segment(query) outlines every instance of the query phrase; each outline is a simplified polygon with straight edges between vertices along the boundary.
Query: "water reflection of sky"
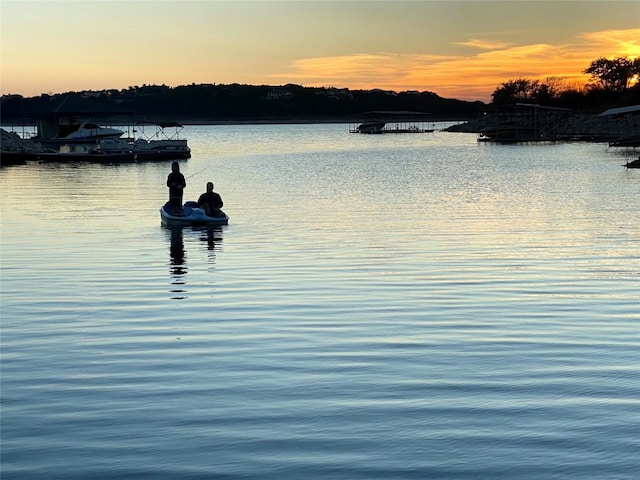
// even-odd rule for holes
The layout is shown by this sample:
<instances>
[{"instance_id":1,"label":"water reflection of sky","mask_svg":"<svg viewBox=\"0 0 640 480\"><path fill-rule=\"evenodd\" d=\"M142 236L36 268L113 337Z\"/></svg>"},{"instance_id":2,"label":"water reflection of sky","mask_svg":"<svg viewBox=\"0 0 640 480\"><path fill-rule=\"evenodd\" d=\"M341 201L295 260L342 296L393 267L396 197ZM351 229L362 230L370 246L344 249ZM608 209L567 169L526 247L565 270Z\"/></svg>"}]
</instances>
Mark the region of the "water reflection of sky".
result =
<instances>
[{"instance_id":1,"label":"water reflection of sky","mask_svg":"<svg viewBox=\"0 0 640 480\"><path fill-rule=\"evenodd\" d=\"M544 459L545 478L583 479L586 467L593 478L635 478L637 445L629 427L637 402L638 244L639 211L636 204L640 172L624 170L622 154L606 145L585 143L506 146L478 144L474 135L436 133L405 136L353 136L344 124L265 127L189 126L187 136L194 155L180 167L189 178L184 200L197 198L210 179L223 196L232 224L215 231L188 227L174 231L160 227L159 207L166 202L169 161L116 166L39 164L0 168L2 304L3 474L36 478L53 471L61 478L119 477L142 471L157 479L211 471L211 451L224 460L220 475L246 477L278 467L280 478L321 478L343 471L354 477L393 471L526 479L542 477L532 465L532 452ZM286 463L275 443L294 452L294 460ZM256 154L233 155L244 146ZM460 470L462 457L472 470ZM307 435L310 424L320 436Z\"/></svg>"}]
</instances>

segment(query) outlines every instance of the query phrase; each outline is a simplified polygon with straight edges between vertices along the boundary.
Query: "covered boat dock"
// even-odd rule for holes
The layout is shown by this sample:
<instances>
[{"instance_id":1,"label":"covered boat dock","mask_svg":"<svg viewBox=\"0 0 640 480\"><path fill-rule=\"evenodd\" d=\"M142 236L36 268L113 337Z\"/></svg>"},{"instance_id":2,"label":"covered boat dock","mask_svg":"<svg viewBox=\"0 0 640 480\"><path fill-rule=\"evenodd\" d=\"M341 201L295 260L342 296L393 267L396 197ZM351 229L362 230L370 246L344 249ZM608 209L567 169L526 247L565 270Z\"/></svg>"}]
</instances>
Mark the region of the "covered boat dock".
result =
<instances>
[{"instance_id":1,"label":"covered boat dock","mask_svg":"<svg viewBox=\"0 0 640 480\"><path fill-rule=\"evenodd\" d=\"M608 109L600 114L599 117L615 118L620 119L624 119L620 129L621 132L618 138L613 139L609 142L609 146L616 147L640 147L640 105L628 106Z\"/></svg>"},{"instance_id":2,"label":"covered boat dock","mask_svg":"<svg viewBox=\"0 0 640 480\"><path fill-rule=\"evenodd\" d=\"M425 126L431 114L423 112L405 111L372 111L362 113L356 116L356 120L350 122L349 133L372 134L403 133L425 133L434 131L433 124L430 129Z\"/></svg>"},{"instance_id":3,"label":"covered boat dock","mask_svg":"<svg viewBox=\"0 0 640 480\"><path fill-rule=\"evenodd\" d=\"M567 136L562 132L562 121L571 113L570 109L517 102L515 105L498 105L489 113L492 123L481 131L478 140L480 142L512 143L529 142L554 141L563 139Z\"/></svg>"}]
</instances>

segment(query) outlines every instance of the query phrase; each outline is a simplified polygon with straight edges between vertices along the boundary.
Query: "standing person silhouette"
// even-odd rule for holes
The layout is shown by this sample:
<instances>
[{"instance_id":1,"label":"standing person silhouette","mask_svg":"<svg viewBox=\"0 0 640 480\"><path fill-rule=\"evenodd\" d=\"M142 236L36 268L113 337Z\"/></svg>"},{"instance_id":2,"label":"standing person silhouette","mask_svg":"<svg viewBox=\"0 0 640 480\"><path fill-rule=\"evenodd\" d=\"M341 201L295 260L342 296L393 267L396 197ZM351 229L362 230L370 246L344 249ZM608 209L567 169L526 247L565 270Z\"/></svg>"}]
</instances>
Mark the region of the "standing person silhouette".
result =
<instances>
[{"instance_id":1,"label":"standing person silhouette","mask_svg":"<svg viewBox=\"0 0 640 480\"><path fill-rule=\"evenodd\" d=\"M180 171L178 162L173 162L171 166L172 170L167 179L167 187L169 187L169 203L173 214L178 215L182 214L182 207L183 191L186 186L186 179Z\"/></svg>"},{"instance_id":2,"label":"standing person silhouette","mask_svg":"<svg viewBox=\"0 0 640 480\"><path fill-rule=\"evenodd\" d=\"M223 205L223 202L220 195L214 191L214 185L212 182L208 182L206 186L206 192L201 195L198 200L198 206L204 209L206 214L211 217L222 217L223 215L220 209Z\"/></svg>"}]
</instances>

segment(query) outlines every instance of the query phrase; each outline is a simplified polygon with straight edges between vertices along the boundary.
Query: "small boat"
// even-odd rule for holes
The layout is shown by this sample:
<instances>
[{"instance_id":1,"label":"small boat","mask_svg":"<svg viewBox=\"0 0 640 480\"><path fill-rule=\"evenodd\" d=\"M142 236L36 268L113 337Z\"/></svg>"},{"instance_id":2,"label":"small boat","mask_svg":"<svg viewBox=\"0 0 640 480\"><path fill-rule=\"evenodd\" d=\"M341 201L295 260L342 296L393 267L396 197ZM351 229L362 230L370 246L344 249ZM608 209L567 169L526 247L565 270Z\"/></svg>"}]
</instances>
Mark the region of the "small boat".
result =
<instances>
[{"instance_id":1,"label":"small boat","mask_svg":"<svg viewBox=\"0 0 640 480\"><path fill-rule=\"evenodd\" d=\"M640 168L640 158L636 159L638 160L634 160L625 164L624 166L628 168Z\"/></svg>"},{"instance_id":2,"label":"small boat","mask_svg":"<svg viewBox=\"0 0 640 480\"><path fill-rule=\"evenodd\" d=\"M136 124L140 127L141 136L135 140L128 138L106 138L100 140L99 145L102 151L106 153L117 153L130 152L136 154L138 160L154 159L187 159L191 157L191 151L187 144L187 140L180 138L179 133L184 127L178 122L140 122ZM144 129L145 125L147 126L151 125L155 127L155 133L151 134L146 133ZM167 134L166 128L175 128L174 134Z\"/></svg>"},{"instance_id":3,"label":"small boat","mask_svg":"<svg viewBox=\"0 0 640 480\"><path fill-rule=\"evenodd\" d=\"M162 224L168 226L190 226L213 225L228 225L229 217L221 210L222 216L216 217L207 216L204 209L198 207L196 201L189 201L184 204L181 214L175 214L171 211L171 207L168 202L160 208L160 212Z\"/></svg>"},{"instance_id":4,"label":"small boat","mask_svg":"<svg viewBox=\"0 0 640 480\"><path fill-rule=\"evenodd\" d=\"M116 138L121 136L125 132L122 130L113 128L103 127L100 126L87 120L78 121L74 120L65 125L60 125L57 139L62 140L72 140L77 141L94 140L104 138Z\"/></svg>"},{"instance_id":5,"label":"small boat","mask_svg":"<svg viewBox=\"0 0 640 480\"><path fill-rule=\"evenodd\" d=\"M370 134L377 134L384 133L384 128L387 122L376 120L367 120L358 126L357 130L359 133Z\"/></svg>"}]
</instances>

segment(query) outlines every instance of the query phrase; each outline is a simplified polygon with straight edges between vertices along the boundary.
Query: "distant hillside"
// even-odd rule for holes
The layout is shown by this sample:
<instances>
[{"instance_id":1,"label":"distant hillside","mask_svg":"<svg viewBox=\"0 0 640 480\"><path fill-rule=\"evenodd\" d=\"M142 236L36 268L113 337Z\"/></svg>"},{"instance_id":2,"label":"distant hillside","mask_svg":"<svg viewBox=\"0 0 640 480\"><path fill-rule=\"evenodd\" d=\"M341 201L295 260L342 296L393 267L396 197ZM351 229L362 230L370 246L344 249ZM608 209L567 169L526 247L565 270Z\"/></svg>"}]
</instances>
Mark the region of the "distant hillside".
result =
<instances>
[{"instance_id":1,"label":"distant hillside","mask_svg":"<svg viewBox=\"0 0 640 480\"><path fill-rule=\"evenodd\" d=\"M434 120L464 120L476 118L487 106L482 102L472 102L443 98L432 92L407 91L398 93L394 91L304 87L297 85L272 86L194 84L178 87L156 86L131 87L124 90L73 92L35 97L24 97L17 95L4 95L1 100L0 113L4 124L33 122L43 113L58 107L66 97L82 98L91 103L93 112L103 112L98 117L113 117L119 113L146 120L174 120L186 123L269 121L275 122L286 121L348 121L359 113L376 110L417 111L431 114Z\"/></svg>"}]
</instances>

